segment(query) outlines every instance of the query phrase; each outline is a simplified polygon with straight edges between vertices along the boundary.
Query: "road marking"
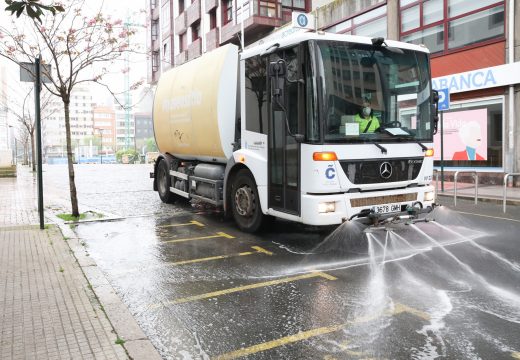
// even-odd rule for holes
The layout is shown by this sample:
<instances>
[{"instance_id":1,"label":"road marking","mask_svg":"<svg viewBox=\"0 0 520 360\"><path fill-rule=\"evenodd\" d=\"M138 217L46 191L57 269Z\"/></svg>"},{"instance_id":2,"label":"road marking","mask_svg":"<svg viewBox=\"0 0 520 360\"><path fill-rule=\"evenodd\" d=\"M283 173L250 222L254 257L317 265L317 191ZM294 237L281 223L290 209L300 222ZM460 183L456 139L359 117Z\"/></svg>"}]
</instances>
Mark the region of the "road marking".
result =
<instances>
[{"instance_id":1,"label":"road marking","mask_svg":"<svg viewBox=\"0 0 520 360\"><path fill-rule=\"evenodd\" d=\"M176 266L195 263L223 259L240 256L245 256L254 254L259 253L263 253L269 255L274 254L260 247L254 246L252 248L257 251L253 252L251 251L231 254L227 255L221 255L203 258L194 259L175 262L171 262L165 263L161 265L155 267L172 266Z\"/></svg>"},{"instance_id":2,"label":"road marking","mask_svg":"<svg viewBox=\"0 0 520 360\"><path fill-rule=\"evenodd\" d=\"M205 225L197 221L193 220L187 223L177 224L161 225L157 227L164 228L169 227L173 227L188 226L193 225L201 227L204 227Z\"/></svg>"},{"instance_id":3,"label":"road marking","mask_svg":"<svg viewBox=\"0 0 520 360\"><path fill-rule=\"evenodd\" d=\"M463 214L465 214L477 216L489 218L503 220L511 221L516 222L520 222L520 220L513 219L501 217L480 214L467 212L459 211L456 210L456 212Z\"/></svg>"},{"instance_id":4,"label":"road marking","mask_svg":"<svg viewBox=\"0 0 520 360\"><path fill-rule=\"evenodd\" d=\"M361 317L352 321L342 324L335 325L327 327L323 327L300 332L292 335L244 348L217 356L215 360L229 360L238 358L260 352L268 350L285 345L318 336L327 334L341 330L349 326L361 324L377 319L378 316L371 315L369 316ZM396 304L392 310L385 312L385 315L392 316L407 312L420 317L422 319L427 320L431 319L429 315L421 311L402 304Z\"/></svg>"},{"instance_id":5,"label":"road marking","mask_svg":"<svg viewBox=\"0 0 520 360\"><path fill-rule=\"evenodd\" d=\"M253 289L281 284L310 278L321 277L330 280L336 280L337 278L322 272L314 272L292 277L282 278L270 281L251 284L238 287L221 290L187 297L152 305L149 307L152 309L164 306L179 304L216 297Z\"/></svg>"},{"instance_id":6,"label":"road marking","mask_svg":"<svg viewBox=\"0 0 520 360\"><path fill-rule=\"evenodd\" d=\"M202 240L214 238L225 238L232 239L236 237L230 235L223 232L218 232L214 235L200 237L188 238L169 240L165 241L161 241L161 243L174 243L185 242L189 241Z\"/></svg>"},{"instance_id":7,"label":"road marking","mask_svg":"<svg viewBox=\"0 0 520 360\"><path fill-rule=\"evenodd\" d=\"M520 352L512 352L511 355L513 359L520 359Z\"/></svg>"}]
</instances>

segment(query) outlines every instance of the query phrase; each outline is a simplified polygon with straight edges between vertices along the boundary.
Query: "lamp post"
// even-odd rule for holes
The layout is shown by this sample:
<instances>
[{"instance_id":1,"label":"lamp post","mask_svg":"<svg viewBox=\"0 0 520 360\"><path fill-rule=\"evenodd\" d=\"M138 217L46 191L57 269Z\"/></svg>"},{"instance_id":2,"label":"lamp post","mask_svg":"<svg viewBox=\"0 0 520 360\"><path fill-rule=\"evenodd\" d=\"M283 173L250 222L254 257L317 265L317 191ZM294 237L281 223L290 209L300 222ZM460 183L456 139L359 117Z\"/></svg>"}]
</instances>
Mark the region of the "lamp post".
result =
<instances>
[{"instance_id":1,"label":"lamp post","mask_svg":"<svg viewBox=\"0 0 520 360\"><path fill-rule=\"evenodd\" d=\"M103 130L105 129L100 128L96 128L96 130L98 130L100 134L101 140L101 147L100 152L101 164L103 164L103 156L102 158L103 154Z\"/></svg>"}]
</instances>

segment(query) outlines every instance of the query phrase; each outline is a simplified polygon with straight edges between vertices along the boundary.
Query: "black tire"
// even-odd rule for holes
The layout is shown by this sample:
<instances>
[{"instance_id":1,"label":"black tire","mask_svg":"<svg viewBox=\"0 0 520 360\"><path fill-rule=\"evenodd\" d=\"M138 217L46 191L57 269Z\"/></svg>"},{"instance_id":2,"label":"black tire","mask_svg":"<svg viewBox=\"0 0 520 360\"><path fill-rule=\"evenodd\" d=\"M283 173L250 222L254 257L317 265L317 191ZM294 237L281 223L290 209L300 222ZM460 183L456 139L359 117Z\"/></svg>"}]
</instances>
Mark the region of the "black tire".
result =
<instances>
[{"instance_id":1,"label":"black tire","mask_svg":"<svg viewBox=\"0 0 520 360\"><path fill-rule=\"evenodd\" d=\"M261 229L266 219L262 212L257 189L255 182L250 172L246 169L240 169L233 180L231 190L231 205L233 217L238 227L244 232L253 233Z\"/></svg>"},{"instance_id":2,"label":"black tire","mask_svg":"<svg viewBox=\"0 0 520 360\"><path fill-rule=\"evenodd\" d=\"M171 177L169 173L169 168L167 160L161 159L157 167L156 181L157 183L157 190L159 194L160 199L165 203L174 203L175 199L175 195L170 191L171 183Z\"/></svg>"}]
</instances>

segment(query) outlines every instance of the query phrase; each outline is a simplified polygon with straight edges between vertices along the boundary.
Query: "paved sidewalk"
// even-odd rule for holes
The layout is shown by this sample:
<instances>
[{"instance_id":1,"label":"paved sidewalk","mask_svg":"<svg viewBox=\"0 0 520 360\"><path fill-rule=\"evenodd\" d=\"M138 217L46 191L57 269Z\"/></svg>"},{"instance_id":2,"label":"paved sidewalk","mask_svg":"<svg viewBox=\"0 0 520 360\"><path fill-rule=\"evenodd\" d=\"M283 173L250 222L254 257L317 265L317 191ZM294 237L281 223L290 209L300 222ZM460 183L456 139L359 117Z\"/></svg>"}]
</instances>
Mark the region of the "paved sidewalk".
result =
<instances>
[{"instance_id":1,"label":"paved sidewalk","mask_svg":"<svg viewBox=\"0 0 520 360\"><path fill-rule=\"evenodd\" d=\"M0 178L0 359L128 359L125 350L121 345L115 344L117 337L65 240L56 226L49 226L44 230L39 230L33 176L26 168L20 167L17 178Z\"/></svg>"}]
</instances>

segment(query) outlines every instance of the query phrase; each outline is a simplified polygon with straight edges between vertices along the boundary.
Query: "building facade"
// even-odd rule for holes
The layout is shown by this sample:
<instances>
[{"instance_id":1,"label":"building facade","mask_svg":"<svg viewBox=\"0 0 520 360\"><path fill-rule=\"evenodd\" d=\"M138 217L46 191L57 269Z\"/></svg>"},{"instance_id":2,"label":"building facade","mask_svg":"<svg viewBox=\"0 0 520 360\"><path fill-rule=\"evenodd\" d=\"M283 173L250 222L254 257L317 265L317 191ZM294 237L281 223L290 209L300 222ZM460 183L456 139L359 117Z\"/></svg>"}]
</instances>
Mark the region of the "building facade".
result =
<instances>
[{"instance_id":1,"label":"building facade","mask_svg":"<svg viewBox=\"0 0 520 360\"><path fill-rule=\"evenodd\" d=\"M114 109L106 106L95 106L93 109L93 130L94 136L99 136L99 141L100 145L99 152L103 154L103 155L115 153L116 145L116 118Z\"/></svg>"},{"instance_id":2,"label":"building facade","mask_svg":"<svg viewBox=\"0 0 520 360\"><path fill-rule=\"evenodd\" d=\"M152 113L134 113L135 121L135 137L136 149L141 153L152 150L145 148L149 139L154 139L153 125L152 120Z\"/></svg>"},{"instance_id":3,"label":"building facade","mask_svg":"<svg viewBox=\"0 0 520 360\"><path fill-rule=\"evenodd\" d=\"M306 1L284 0L280 2L254 2L244 1L246 45L290 19L291 11L314 11L317 21L317 28L324 31L399 40L427 46L431 52L432 86L437 90L448 89L450 96L450 109L442 112L444 143L443 153L445 166L452 170L475 170L481 172L499 173L520 171L520 85L520 4L515 4L515 0L317 0L312 5ZM150 12L149 43L152 56L149 68L149 82L156 82L161 72L174 65L178 65L227 42L238 42L241 16L241 1L208 0L197 2L151 0ZM441 155L439 132L435 139L437 166ZM413 116L414 109L409 109L409 115Z\"/></svg>"},{"instance_id":4,"label":"building facade","mask_svg":"<svg viewBox=\"0 0 520 360\"><path fill-rule=\"evenodd\" d=\"M150 60L148 66L148 83L156 83L160 76L161 72L195 58L206 52L228 43L240 44L241 25L243 21L246 44L252 43L283 24L291 20L292 11L307 12L311 10L311 0L277 0L255 1L246 0L242 1L230 0L149 0L148 5L147 38L147 44Z\"/></svg>"}]
</instances>

